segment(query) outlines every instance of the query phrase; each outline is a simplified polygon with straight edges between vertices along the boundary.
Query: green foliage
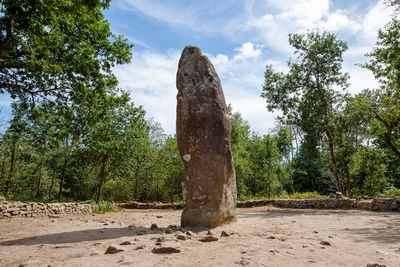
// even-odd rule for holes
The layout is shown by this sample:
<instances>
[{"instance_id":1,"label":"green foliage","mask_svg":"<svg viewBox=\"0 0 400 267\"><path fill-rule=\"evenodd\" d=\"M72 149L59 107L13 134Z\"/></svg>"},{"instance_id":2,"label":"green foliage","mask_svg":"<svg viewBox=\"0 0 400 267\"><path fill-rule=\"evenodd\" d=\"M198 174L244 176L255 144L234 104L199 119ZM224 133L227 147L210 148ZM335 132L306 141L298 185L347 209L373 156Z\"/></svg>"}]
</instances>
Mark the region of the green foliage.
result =
<instances>
[{"instance_id":1,"label":"green foliage","mask_svg":"<svg viewBox=\"0 0 400 267\"><path fill-rule=\"evenodd\" d=\"M312 192L302 192L304 193L296 192L295 193L288 195L286 195L282 198L289 199L325 199L330 197L325 195L320 195L318 192L314 191ZM279 198L281 198L280 196Z\"/></svg>"},{"instance_id":2,"label":"green foliage","mask_svg":"<svg viewBox=\"0 0 400 267\"><path fill-rule=\"evenodd\" d=\"M325 135L329 150L332 163L333 174L337 190L341 191L336 160L334 151L335 147L334 140L334 127L333 122L334 114L338 112L336 108L340 102L342 97L340 93L334 90L335 87L345 89L348 87L347 82L349 78L348 74L342 72L342 54L349 47L342 41L337 39L335 35L325 32L321 34L317 32L310 32L306 34L289 34L289 43L295 50L296 60L288 62L289 71L287 74L275 72L271 65L267 66L264 76L265 80L261 96L266 99L268 111L272 111L277 109L282 111L285 117L286 122L301 127L302 131L309 136L314 136L318 139Z\"/></svg>"},{"instance_id":3,"label":"green foliage","mask_svg":"<svg viewBox=\"0 0 400 267\"><path fill-rule=\"evenodd\" d=\"M102 11L109 7L110 0L73 1L55 0L32 1L20 0L2 0L0 6L1 10L0 21L1 30L0 34L0 92L7 91L13 98L17 97L21 100L29 100L29 96L33 102L38 95L47 96L56 96L60 99L65 97L79 102L80 93L87 88L92 88L99 92L103 92L108 88L116 85L117 81L111 71L114 65L130 62L132 45L128 44L126 39L111 32L109 23L104 18Z\"/></svg>"},{"instance_id":4,"label":"green foliage","mask_svg":"<svg viewBox=\"0 0 400 267\"><path fill-rule=\"evenodd\" d=\"M102 214L109 212L116 212L117 210L115 204L110 202L101 200L101 201L96 204L94 210L93 208L93 213L97 213Z\"/></svg>"},{"instance_id":5,"label":"green foliage","mask_svg":"<svg viewBox=\"0 0 400 267\"><path fill-rule=\"evenodd\" d=\"M393 186L391 186L386 189L385 190L383 194L387 197L392 198L400 198L400 189L397 188Z\"/></svg>"},{"instance_id":6,"label":"green foliage","mask_svg":"<svg viewBox=\"0 0 400 267\"><path fill-rule=\"evenodd\" d=\"M354 155L351 160L350 169L350 173L352 177L354 186L353 191L355 195L377 195L383 191L387 184L387 179L386 174L387 170L387 166L385 163L385 159L384 154L379 148L375 147L369 147L361 146Z\"/></svg>"}]
</instances>

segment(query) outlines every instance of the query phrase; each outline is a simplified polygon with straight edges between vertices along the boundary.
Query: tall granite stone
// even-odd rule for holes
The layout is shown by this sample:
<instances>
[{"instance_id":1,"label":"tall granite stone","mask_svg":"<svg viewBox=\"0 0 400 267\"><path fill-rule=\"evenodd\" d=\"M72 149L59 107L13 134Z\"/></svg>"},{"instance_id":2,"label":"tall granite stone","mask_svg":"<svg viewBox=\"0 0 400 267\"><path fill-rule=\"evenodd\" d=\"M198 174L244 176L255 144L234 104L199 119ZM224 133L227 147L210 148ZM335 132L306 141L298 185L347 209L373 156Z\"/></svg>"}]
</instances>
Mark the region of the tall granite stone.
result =
<instances>
[{"instance_id":1,"label":"tall granite stone","mask_svg":"<svg viewBox=\"0 0 400 267\"><path fill-rule=\"evenodd\" d=\"M181 226L195 226L214 227L233 220L235 216L236 199L237 195L235 173L230 142L231 134L231 124L219 77L210 61L198 47L188 46L183 51L179 62L176 85L178 90L177 99L177 116L176 127L179 152L184 164L186 175L183 188L184 207L181 219Z\"/></svg>"}]
</instances>

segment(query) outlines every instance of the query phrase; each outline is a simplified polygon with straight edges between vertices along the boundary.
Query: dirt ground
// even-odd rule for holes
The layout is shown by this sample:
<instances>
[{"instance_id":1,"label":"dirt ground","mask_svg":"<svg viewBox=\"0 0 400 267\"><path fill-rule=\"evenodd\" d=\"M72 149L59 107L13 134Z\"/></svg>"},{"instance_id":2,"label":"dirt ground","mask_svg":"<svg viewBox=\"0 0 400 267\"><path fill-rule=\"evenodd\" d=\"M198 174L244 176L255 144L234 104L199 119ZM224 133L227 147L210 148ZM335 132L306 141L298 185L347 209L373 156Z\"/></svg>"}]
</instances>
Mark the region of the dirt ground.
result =
<instances>
[{"instance_id":1,"label":"dirt ground","mask_svg":"<svg viewBox=\"0 0 400 267\"><path fill-rule=\"evenodd\" d=\"M189 240L177 240L177 234L184 234L175 230L171 235L164 232L170 224L179 225L181 211L147 210L125 210L115 213L83 215L67 215L56 218L20 218L0 220L0 266L164 266L336 266L366 266L374 263L389 266L400 266L400 213L345 210L293 210L268 207L237 209L237 222L211 229L220 240L212 242L200 242L199 239L207 235L207 229L186 228L194 233ZM167 242L179 247L181 253L161 254L152 253L157 237L166 237ZM131 245L119 246L126 250L115 254L104 254L110 245L117 244L130 240ZM156 223L162 230L150 230L151 223ZM227 232L230 236L220 237L221 230Z\"/></svg>"}]
</instances>

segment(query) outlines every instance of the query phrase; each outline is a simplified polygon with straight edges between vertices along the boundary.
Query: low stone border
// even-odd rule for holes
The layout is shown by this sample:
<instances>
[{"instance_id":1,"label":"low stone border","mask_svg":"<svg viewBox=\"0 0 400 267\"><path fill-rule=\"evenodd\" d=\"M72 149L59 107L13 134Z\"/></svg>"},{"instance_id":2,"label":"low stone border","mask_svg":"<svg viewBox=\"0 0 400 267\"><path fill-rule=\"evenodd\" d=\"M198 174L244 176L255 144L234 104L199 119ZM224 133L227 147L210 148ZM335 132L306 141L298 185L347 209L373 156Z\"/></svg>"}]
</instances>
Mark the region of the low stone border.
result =
<instances>
[{"instance_id":1,"label":"low stone border","mask_svg":"<svg viewBox=\"0 0 400 267\"><path fill-rule=\"evenodd\" d=\"M280 208L305 209L356 209L374 211L400 211L400 198L385 198L363 199L334 199L275 199L255 200L238 202L236 206L240 208L264 206L269 205ZM25 217L38 217L55 216L65 214L90 214L93 210L93 206L89 204L69 203L40 203L28 202L6 201L0 196L0 218ZM142 203L131 201L130 202L117 204L118 208L133 209L183 209L183 203Z\"/></svg>"},{"instance_id":2,"label":"low stone border","mask_svg":"<svg viewBox=\"0 0 400 267\"><path fill-rule=\"evenodd\" d=\"M250 207L270 205L280 208L308 209L356 209L374 211L400 211L400 199L396 198L375 198L370 200L358 199L284 199L262 200L258 200L242 202L237 202L237 207Z\"/></svg>"},{"instance_id":3,"label":"low stone border","mask_svg":"<svg viewBox=\"0 0 400 267\"><path fill-rule=\"evenodd\" d=\"M68 203L41 203L29 202L7 201L4 198L0 197L0 218L25 217L38 217L55 216L65 214L88 214L92 213L93 208L91 204Z\"/></svg>"},{"instance_id":4,"label":"low stone border","mask_svg":"<svg viewBox=\"0 0 400 267\"><path fill-rule=\"evenodd\" d=\"M237 203L237 207L241 208L263 206L269 205L280 208L307 209L355 209L375 211L400 211L400 199L396 198L385 198L363 199L337 199L331 198L329 199L275 199L255 200L239 202ZM129 209L182 209L184 204L176 204L172 203L168 204L156 203L141 203L132 201L130 202L118 204L118 207Z\"/></svg>"}]
</instances>

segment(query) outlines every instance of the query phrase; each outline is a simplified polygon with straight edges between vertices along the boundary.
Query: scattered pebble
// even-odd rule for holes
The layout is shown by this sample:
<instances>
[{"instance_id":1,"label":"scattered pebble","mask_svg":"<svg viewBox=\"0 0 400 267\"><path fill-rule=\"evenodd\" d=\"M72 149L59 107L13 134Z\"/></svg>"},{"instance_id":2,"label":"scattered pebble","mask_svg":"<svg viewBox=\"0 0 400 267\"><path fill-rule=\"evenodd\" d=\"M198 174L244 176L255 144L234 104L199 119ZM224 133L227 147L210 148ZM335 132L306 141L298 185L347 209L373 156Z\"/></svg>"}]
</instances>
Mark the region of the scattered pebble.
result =
<instances>
[{"instance_id":1,"label":"scattered pebble","mask_svg":"<svg viewBox=\"0 0 400 267\"><path fill-rule=\"evenodd\" d=\"M216 237L211 235L208 235L204 237L199 240L199 241L204 242L209 242L216 241L220 240Z\"/></svg>"},{"instance_id":2,"label":"scattered pebble","mask_svg":"<svg viewBox=\"0 0 400 267\"><path fill-rule=\"evenodd\" d=\"M324 246L331 246L331 244L327 241L321 241L320 244Z\"/></svg>"},{"instance_id":3,"label":"scattered pebble","mask_svg":"<svg viewBox=\"0 0 400 267\"><path fill-rule=\"evenodd\" d=\"M162 245L157 246L153 248L152 252L155 253L180 253L181 251L180 246L179 248L179 243L173 242L164 242L166 243L162 243Z\"/></svg>"},{"instance_id":4,"label":"scattered pebble","mask_svg":"<svg viewBox=\"0 0 400 267\"><path fill-rule=\"evenodd\" d=\"M158 224L152 223L154 224L151 224L150 228L151 230L155 230L159 228L157 225Z\"/></svg>"},{"instance_id":5,"label":"scattered pebble","mask_svg":"<svg viewBox=\"0 0 400 267\"><path fill-rule=\"evenodd\" d=\"M138 246L134 249L137 250L145 249L147 247L145 245L142 245Z\"/></svg>"},{"instance_id":6,"label":"scattered pebble","mask_svg":"<svg viewBox=\"0 0 400 267\"><path fill-rule=\"evenodd\" d=\"M107 249L105 253L106 254L113 254L118 253L124 251L125 251L125 249L117 245L110 245Z\"/></svg>"},{"instance_id":7,"label":"scattered pebble","mask_svg":"<svg viewBox=\"0 0 400 267\"><path fill-rule=\"evenodd\" d=\"M190 237L185 235L179 234L177 237L177 239L181 240L185 240L190 239Z\"/></svg>"},{"instance_id":8,"label":"scattered pebble","mask_svg":"<svg viewBox=\"0 0 400 267\"><path fill-rule=\"evenodd\" d=\"M132 245L133 243L129 241L125 241L119 244L120 245Z\"/></svg>"},{"instance_id":9,"label":"scattered pebble","mask_svg":"<svg viewBox=\"0 0 400 267\"><path fill-rule=\"evenodd\" d=\"M173 232L173 230L169 228L170 229L168 229L164 232L167 234L172 234Z\"/></svg>"},{"instance_id":10,"label":"scattered pebble","mask_svg":"<svg viewBox=\"0 0 400 267\"><path fill-rule=\"evenodd\" d=\"M194 236L194 233L191 231L186 231L185 234L189 236Z\"/></svg>"},{"instance_id":11,"label":"scattered pebble","mask_svg":"<svg viewBox=\"0 0 400 267\"><path fill-rule=\"evenodd\" d=\"M210 230L208 230L207 235L216 235L215 232L214 232Z\"/></svg>"},{"instance_id":12,"label":"scattered pebble","mask_svg":"<svg viewBox=\"0 0 400 267\"><path fill-rule=\"evenodd\" d=\"M229 237L230 235L225 231L221 231L220 237Z\"/></svg>"}]
</instances>

